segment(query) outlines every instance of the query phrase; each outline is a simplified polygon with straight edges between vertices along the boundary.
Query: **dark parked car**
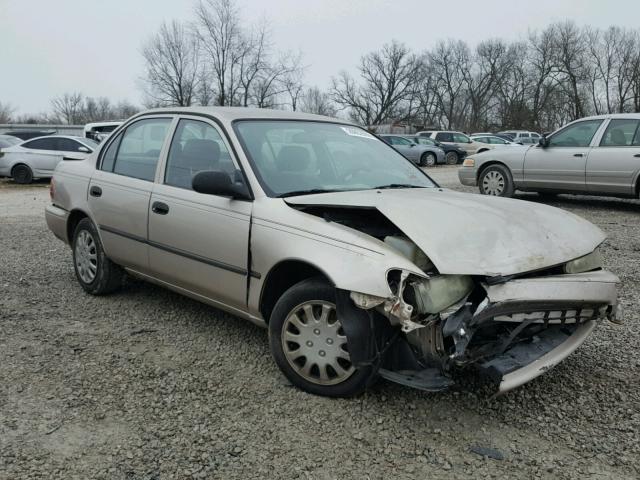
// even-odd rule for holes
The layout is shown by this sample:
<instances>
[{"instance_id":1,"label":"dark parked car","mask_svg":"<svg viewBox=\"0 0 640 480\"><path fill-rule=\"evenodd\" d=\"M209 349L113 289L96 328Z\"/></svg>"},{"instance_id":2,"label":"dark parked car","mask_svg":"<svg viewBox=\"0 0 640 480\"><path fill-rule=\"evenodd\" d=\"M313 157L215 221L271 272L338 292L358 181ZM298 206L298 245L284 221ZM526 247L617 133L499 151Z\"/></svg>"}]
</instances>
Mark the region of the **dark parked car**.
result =
<instances>
[{"instance_id":1,"label":"dark parked car","mask_svg":"<svg viewBox=\"0 0 640 480\"><path fill-rule=\"evenodd\" d=\"M10 131L4 132L4 135L9 135L20 139L24 141L39 137L52 135L57 132L54 130L14 130Z\"/></svg>"},{"instance_id":2,"label":"dark parked car","mask_svg":"<svg viewBox=\"0 0 640 480\"><path fill-rule=\"evenodd\" d=\"M427 145L436 146L445 151L445 164L452 165L462 162L466 156L466 151L454 145L441 143L429 137L415 135L417 136L404 136L419 145Z\"/></svg>"}]
</instances>

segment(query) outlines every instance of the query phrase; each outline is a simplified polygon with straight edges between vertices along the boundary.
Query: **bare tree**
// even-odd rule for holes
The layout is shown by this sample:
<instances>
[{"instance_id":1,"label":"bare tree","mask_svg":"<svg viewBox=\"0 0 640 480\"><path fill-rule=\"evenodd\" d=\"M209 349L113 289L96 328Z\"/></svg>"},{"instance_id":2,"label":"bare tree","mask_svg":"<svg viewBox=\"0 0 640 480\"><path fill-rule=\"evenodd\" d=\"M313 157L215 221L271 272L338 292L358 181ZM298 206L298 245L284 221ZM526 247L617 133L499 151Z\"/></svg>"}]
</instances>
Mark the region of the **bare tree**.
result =
<instances>
[{"instance_id":1,"label":"bare tree","mask_svg":"<svg viewBox=\"0 0 640 480\"><path fill-rule=\"evenodd\" d=\"M303 112L334 117L336 116L337 110L331 99L331 95L329 93L321 91L318 87L310 87L301 95L299 105L299 110Z\"/></svg>"},{"instance_id":2,"label":"bare tree","mask_svg":"<svg viewBox=\"0 0 640 480\"><path fill-rule=\"evenodd\" d=\"M70 124L78 124L83 123L84 118L84 96L78 92L73 93L66 93L61 96L54 98L51 102L52 104L53 114L59 118L65 123Z\"/></svg>"},{"instance_id":3,"label":"bare tree","mask_svg":"<svg viewBox=\"0 0 640 480\"><path fill-rule=\"evenodd\" d=\"M438 42L434 50L427 53L428 68L434 76L433 84L441 123L445 129L463 125L467 102L464 93L465 83L464 70L470 68L470 54L468 46L464 42L450 40L446 42Z\"/></svg>"},{"instance_id":4,"label":"bare tree","mask_svg":"<svg viewBox=\"0 0 640 480\"><path fill-rule=\"evenodd\" d=\"M284 67L284 71L281 79L281 83L284 91L288 98L288 103L293 111L298 110L299 101L304 92L304 82L303 80L305 67L301 65L302 58L300 54L295 55L290 55L288 61L282 62Z\"/></svg>"},{"instance_id":5,"label":"bare tree","mask_svg":"<svg viewBox=\"0 0 640 480\"><path fill-rule=\"evenodd\" d=\"M189 32L184 26L174 20L169 24L163 23L158 32L151 37L142 50L142 54L145 64L145 73L144 82L146 94L153 100L162 105L188 106L193 103L198 86L198 51L196 37Z\"/></svg>"},{"instance_id":6,"label":"bare tree","mask_svg":"<svg viewBox=\"0 0 640 480\"><path fill-rule=\"evenodd\" d=\"M14 108L9 104L7 103L0 102L0 123L5 124L5 123L9 123L12 121L12 117L14 112Z\"/></svg>"},{"instance_id":7,"label":"bare tree","mask_svg":"<svg viewBox=\"0 0 640 480\"><path fill-rule=\"evenodd\" d=\"M422 71L419 58L404 45L393 40L390 44L384 45L380 51L372 52L362 57L358 68L360 76L360 83L353 79L348 73L344 72L332 80L332 98L342 109L348 109L350 114L353 119L365 125L374 125L392 119L400 113L405 117L411 114L404 109L419 79L419 75Z\"/></svg>"}]
</instances>

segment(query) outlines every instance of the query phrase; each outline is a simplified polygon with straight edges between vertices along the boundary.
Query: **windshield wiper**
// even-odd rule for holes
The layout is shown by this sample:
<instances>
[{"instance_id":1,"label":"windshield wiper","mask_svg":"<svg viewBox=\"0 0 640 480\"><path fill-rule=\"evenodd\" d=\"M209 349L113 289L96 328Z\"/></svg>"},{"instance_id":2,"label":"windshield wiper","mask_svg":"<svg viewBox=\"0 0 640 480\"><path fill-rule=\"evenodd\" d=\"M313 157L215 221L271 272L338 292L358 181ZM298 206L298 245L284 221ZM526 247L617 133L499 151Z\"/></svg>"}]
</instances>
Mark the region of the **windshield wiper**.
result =
<instances>
[{"instance_id":1,"label":"windshield wiper","mask_svg":"<svg viewBox=\"0 0 640 480\"><path fill-rule=\"evenodd\" d=\"M293 196L304 195L316 194L325 193L330 193L339 191L340 190L322 189L314 188L316 189L310 189L287 192L280 194L276 195L276 198L281 198Z\"/></svg>"},{"instance_id":2,"label":"windshield wiper","mask_svg":"<svg viewBox=\"0 0 640 480\"><path fill-rule=\"evenodd\" d=\"M407 184L393 183L394 184L383 185L375 187L372 188L375 189L392 189L411 188L427 188L429 187L415 185L411 184Z\"/></svg>"}]
</instances>

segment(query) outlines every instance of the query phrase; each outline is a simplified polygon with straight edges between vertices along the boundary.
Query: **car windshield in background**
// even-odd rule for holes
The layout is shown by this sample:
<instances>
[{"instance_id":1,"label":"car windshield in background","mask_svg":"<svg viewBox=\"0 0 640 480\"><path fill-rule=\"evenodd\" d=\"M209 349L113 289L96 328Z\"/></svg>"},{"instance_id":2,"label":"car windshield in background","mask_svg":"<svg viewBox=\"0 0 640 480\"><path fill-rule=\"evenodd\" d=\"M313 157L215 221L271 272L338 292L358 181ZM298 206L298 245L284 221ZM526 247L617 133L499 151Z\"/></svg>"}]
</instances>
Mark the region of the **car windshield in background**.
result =
<instances>
[{"instance_id":1,"label":"car windshield in background","mask_svg":"<svg viewBox=\"0 0 640 480\"><path fill-rule=\"evenodd\" d=\"M307 121L263 121L248 120L235 122L234 128L265 192L271 197L303 194L381 188L428 188L436 186L423 172L383 142L364 130L353 126Z\"/></svg>"}]
</instances>

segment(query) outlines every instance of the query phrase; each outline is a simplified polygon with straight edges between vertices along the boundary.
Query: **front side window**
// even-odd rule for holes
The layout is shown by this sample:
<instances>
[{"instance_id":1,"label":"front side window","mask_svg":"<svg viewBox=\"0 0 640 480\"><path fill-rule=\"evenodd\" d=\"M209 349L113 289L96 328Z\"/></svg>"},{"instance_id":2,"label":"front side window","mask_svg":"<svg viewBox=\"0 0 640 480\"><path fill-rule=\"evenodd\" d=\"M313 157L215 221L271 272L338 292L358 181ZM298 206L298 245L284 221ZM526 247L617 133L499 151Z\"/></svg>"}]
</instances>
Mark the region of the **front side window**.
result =
<instances>
[{"instance_id":1,"label":"front side window","mask_svg":"<svg viewBox=\"0 0 640 480\"><path fill-rule=\"evenodd\" d=\"M272 197L298 194L371 189L378 188L423 188L436 186L426 174L385 143L361 128L338 124L304 121L261 121L246 120L235 122L234 128L239 139L265 192Z\"/></svg>"},{"instance_id":2,"label":"front side window","mask_svg":"<svg viewBox=\"0 0 640 480\"><path fill-rule=\"evenodd\" d=\"M555 134L549 139L549 147L588 147L590 144L592 139L602 122L602 120L588 120L575 123L568 126L559 132Z\"/></svg>"},{"instance_id":3,"label":"front side window","mask_svg":"<svg viewBox=\"0 0 640 480\"><path fill-rule=\"evenodd\" d=\"M453 133L453 140L454 142L463 143L471 143L471 142L470 138L465 135L461 133Z\"/></svg>"},{"instance_id":4,"label":"front side window","mask_svg":"<svg viewBox=\"0 0 640 480\"><path fill-rule=\"evenodd\" d=\"M416 137L417 143L425 145L431 145L431 146L435 145L435 141L433 139L425 137Z\"/></svg>"},{"instance_id":5,"label":"front side window","mask_svg":"<svg viewBox=\"0 0 640 480\"><path fill-rule=\"evenodd\" d=\"M113 167L113 172L122 175L149 181L153 181L159 157L171 120L166 118L152 118L138 121L127 127L119 142L119 147L115 159L115 163ZM112 152L106 151L105 158ZM113 142L109 149L113 146L117 142Z\"/></svg>"},{"instance_id":6,"label":"front side window","mask_svg":"<svg viewBox=\"0 0 640 480\"><path fill-rule=\"evenodd\" d=\"M639 130L640 120L630 119L616 119L611 120L600 142L600 146L640 146L640 134Z\"/></svg>"},{"instance_id":7,"label":"front side window","mask_svg":"<svg viewBox=\"0 0 640 480\"><path fill-rule=\"evenodd\" d=\"M394 141L393 139L395 145L410 145L412 142L409 140L405 138L401 137L393 137Z\"/></svg>"},{"instance_id":8,"label":"front side window","mask_svg":"<svg viewBox=\"0 0 640 480\"><path fill-rule=\"evenodd\" d=\"M489 138L485 137L477 137L479 138L475 138L474 141L482 143L490 143L490 142Z\"/></svg>"},{"instance_id":9,"label":"front side window","mask_svg":"<svg viewBox=\"0 0 640 480\"><path fill-rule=\"evenodd\" d=\"M70 152L82 152L89 149L85 146L74 140L69 139L65 138L59 138L58 141L57 149L61 151ZM83 150L80 150L82 146Z\"/></svg>"},{"instance_id":10,"label":"front side window","mask_svg":"<svg viewBox=\"0 0 640 480\"><path fill-rule=\"evenodd\" d=\"M235 169L227 148L222 138L216 129L208 123L194 120L182 119L179 123L172 141L167 160L165 175L165 184L186 189L192 189L192 179L199 171L222 170L232 173Z\"/></svg>"},{"instance_id":11,"label":"front side window","mask_svg":"<svg viewBox=\"0 0 640 480\"><path fill-rule=\"evenodd\" d=\"M453 136L451 132L438 132L436 135L436 140L440 141L441 142L453 142Z\"/></svg>"},{"instance_id":12,"label":"front side window","mask_svg":"<svg viewBox=\"0 0 640 480\"><path fill-rule=\"evenodd\" d=\"M23 144L22 147L24 148L40 150L51 150L53 151L58 150L57 145L57 138L39 138Z\"/></svg>"}]
</instances>

